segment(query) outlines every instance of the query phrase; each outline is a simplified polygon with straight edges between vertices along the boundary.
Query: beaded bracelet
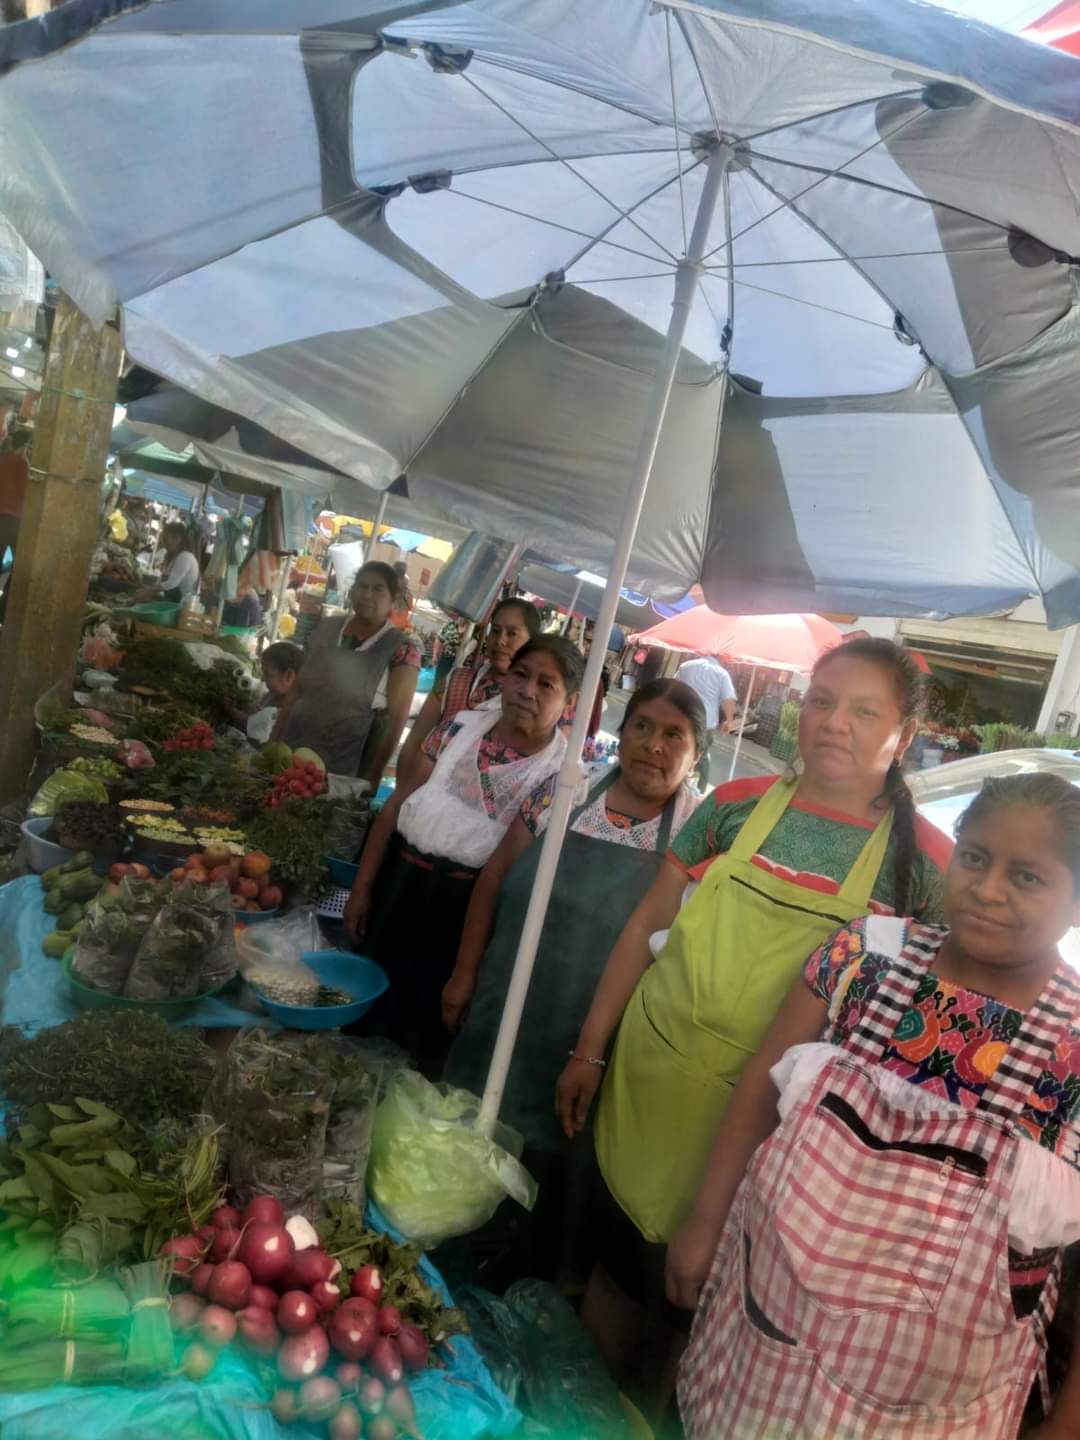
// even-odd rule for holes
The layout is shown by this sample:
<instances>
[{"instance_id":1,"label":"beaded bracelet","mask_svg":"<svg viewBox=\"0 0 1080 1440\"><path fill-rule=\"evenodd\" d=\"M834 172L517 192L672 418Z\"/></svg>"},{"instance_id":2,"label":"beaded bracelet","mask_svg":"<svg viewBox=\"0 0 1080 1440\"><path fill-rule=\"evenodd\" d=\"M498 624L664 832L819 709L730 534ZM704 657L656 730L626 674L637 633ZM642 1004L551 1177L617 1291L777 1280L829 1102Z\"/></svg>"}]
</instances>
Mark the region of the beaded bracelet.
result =
<instances>
[{"instance_id":1,"label":"beaded bracelet","mask_svg":"<svg viewBox=\"0 0 1080 1440\"><path fill-rule=\"evenodd\" d=\"M607 1063L605 1059L593 1057L581 1054L575 1050L568 1051L568 1058L584 1063L606 1069Z\"/></svg>"}]
</instances>

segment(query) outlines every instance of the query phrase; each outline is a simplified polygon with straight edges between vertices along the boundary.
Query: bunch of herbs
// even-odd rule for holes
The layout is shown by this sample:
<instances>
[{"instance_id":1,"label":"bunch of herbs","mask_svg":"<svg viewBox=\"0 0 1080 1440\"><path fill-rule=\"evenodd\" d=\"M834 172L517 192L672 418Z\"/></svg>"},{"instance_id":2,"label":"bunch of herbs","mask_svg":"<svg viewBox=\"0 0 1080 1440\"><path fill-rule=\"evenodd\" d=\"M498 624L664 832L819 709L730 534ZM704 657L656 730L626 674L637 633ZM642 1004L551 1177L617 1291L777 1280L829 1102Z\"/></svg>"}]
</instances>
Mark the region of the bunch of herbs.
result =
<instances>
[{"instance_id":1,"label":"bunch of herbs","mask_svg":"<svg viewBox=\"0 0 1080 1440\"><path fill-rule=\"evenodd\" d=\"M16 1027L0 1028L0 1090L16 1120L40 1103L73 1104L77 1096L90 1096L112 1109L137 1130L149 1133L167 1119L176 1118L185 1123L198 1112L217 1059L194 1028L172 1028L158 1016L132 1009L89 1012L57 1026L46 1028L29 1037Z\"/></svg>"},{"instance_id":2,"label":"bunch of herbs","mask_svg":"<svg viewBox=\"0 0 1080 1440\"><path fill-rule=\"evenodd\" d=\"M294 902L315 901L325 890L329 881L324 858L328 851L335 811L333 803L321 798L304 798L294 797L275 808L263 807L247 826L248 839L253 848L265 852L274 861L274 874Z\"/></svg>"}]
</instances>

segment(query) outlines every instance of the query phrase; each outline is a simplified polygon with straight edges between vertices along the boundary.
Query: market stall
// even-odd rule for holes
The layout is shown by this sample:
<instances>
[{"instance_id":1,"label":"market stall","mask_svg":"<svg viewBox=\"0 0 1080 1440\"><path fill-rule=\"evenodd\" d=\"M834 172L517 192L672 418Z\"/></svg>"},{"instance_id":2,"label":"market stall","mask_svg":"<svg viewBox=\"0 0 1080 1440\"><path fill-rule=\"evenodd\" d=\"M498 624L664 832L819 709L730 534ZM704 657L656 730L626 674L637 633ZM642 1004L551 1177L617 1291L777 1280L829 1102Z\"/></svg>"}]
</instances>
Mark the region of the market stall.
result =
<instances>
[{"instance_id":1,"label":"market stall","mask_svg":"<svg viewBox=\"0 0 1080 1440\"><path fill-rule=\"evenodd\" d=\"M327 894L358 851L370 814L367 800L340 791L314 753L247 745L234 723L257 699L252 663L229 642L125 630L99 606L89 607L73 697L49 693L36 707L39 749L25 834L31 872L0 887L0 1106L8 1137L0 1143L0 1423L6 1440L64 1433L88 1437L144 1434L267 1440L283 1432L343 1440L422 1434L431 1440L511 1433L522 1417L492 1380L436 1270L366 1195L376 1117L408 1071L402 1056L341 1037L340 1026L363 1013L386 980L358 956L335 972ZM396 1120L383 1144L384 1188L392 1203L402 1188Z\"/></svg>"}]
</instances>

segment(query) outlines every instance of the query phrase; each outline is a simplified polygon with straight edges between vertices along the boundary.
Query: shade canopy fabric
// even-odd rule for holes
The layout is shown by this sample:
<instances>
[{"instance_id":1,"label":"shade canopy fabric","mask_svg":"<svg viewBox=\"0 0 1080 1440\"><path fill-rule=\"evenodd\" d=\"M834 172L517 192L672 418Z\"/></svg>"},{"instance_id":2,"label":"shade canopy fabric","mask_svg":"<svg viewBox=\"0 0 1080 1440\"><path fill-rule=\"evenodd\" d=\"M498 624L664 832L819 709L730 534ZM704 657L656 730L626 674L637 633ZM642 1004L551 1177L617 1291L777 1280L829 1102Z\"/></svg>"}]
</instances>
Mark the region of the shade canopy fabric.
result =
<instances>
[{"instance_id":1,"label":"shade canopy fabric","mask_svg":"<svg viewBox=\"0 0 1080 1440\"><path fill-rule=\"evenodd\" d=\"M407 474L411 500L429 512L607 572L685 235L718 144L731 150L626 584L662 598L679 598L698 578L717 609L923 614L989 612L1041 591L1052 625L1080 617L1080 318L1071 257L1080 255L1080 69L1070 56L906 0L589 0L230 0L127 6L123 0L84 1L0 30L0 209L66 290L97 320L122 303L126 347L140 362L376 491Z\"/></svg>"},{"instance_id":2,"label":"shade canopy fabric","mask_svg":"<svg viewBox=\"0 0 1080 1440\"><path fill-rule=\"evenodd\" d=\"M576 574L557 571L540 564L525 564L519 572L518 582L522 590L564 611L572 611L573 615L596 621L602 596L602 587L586 580L580 582ZM620 598L616 613L616 620L619 626L627 630L641 626L643 609L624 594Z\"/></svg>"},{"instance_id":3,"label":"shade canopy fabric","mask_svg":"<svg viewBox=\"0 0 1080 1440\"><path fill-rule=\"evenodd\" d=\"M1027 27L1026 34L1074 55L1080 56L1080 0L1063 0L1043 16Z\"/></svg>"},{"instance_id":4,"label":"shade canopy fabric","mask_svg":"<svg viewBox=\"0 0 1080 1440\"><path fill-rule=\"evenodd\" d=\"M646 630L638 632L633 638L641 643L683 652L723 657L734 662L807 674L823 653L844 642L845 636L833 623L816 614L792 614L735 616L718 614L703 605L673 616Z\"/></svg>"}]
</instances>

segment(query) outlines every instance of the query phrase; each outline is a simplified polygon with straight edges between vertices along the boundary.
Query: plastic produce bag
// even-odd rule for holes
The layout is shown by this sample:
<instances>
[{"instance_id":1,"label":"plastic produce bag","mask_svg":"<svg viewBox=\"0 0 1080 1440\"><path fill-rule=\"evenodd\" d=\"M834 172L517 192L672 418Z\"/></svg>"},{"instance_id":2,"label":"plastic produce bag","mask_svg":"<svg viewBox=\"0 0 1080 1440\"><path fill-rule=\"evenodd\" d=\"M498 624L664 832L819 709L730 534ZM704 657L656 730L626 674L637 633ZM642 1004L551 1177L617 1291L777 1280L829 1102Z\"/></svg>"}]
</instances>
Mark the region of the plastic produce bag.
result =
<instances>
[{"instance_id":1,"label":"plastic produce bag","mask_svg":"<svg viewBox=\"0 0 1080 1440\"><path fill-rule=\"evenodd\" d=\"M462 1287L455 1298L468 1317L473 1339L501 1387L538 1425L560 1437L601 1437L610 1440L628 1440L631 1434L617 1387L608 1375L594 1342L569 1304L550 1283L526 1279L511 1285L502 1301L482 1288Z\"/></svg>"},{"instance_id":2,"label":"plastic produce bag","mask_svg":"<svg viewBox=\"0 0 1080 1440\"><path fill-rule=\"evenodd\" d=\"M122 995L140 946L160 908L160 892L154 883L125 877L115 895L102 895L89 906L75 949L72 971L82 984L109 994Z\"/></svg>"},{"instance_id":3,"label":"plastic produce bag","mask_svg":"<svg viewBox=\"0 0 1080 1440\"><path fill-rule=\"evenodd\" d=\"M314 909L309 907L291 912L281 919L242 928L236 939L237 962L244 980L255 989L282 1003L313 1004L321 982L312 970L303 963L300 957L304 953L328 948L328 943L321 930Z\"/></svg>"},{"instance_id":4,"label":"plastic produce bag","mask_svg":"<svg viewBox=\"0 0 1080 1440\"><path fill-rule=\"evenodd\" d=\"M478 1128L479 1105L471 1094L445 1085L435 1086L411 1069L392 1076L376 1117L368 1182L373 1197L399 1231L430 1248L451 1237L468 1233L488 1221L507 1194L530 1210L538 1193L536 1184L518 1160L523 1145L519 1134L500 1124L493 1140Z\"/></svg>"},{"instance_id":5,"label":"plastic produce bag","mask_svg":"<svg viewBox=\"0 0 1080 1440\"><path fill-rule=\"evenodd\" d=\"M234 913L227 887L185 884L170 893L142 940L124 986L125 997L152 1001L190 998L224 985L235 973Z\"/></svg>"},{"instance_id":6,"label":"plastic produce bag","mask_svg":"<svg viewBox=\"0 0 1080 1440\"><path fill-rule=\"evenodd\" d=\"M206 1107L224 1128L230 1184L239 1206L244 1206L258 1193L276 1194L286 1214L302 1214L313 1222L319 1215L326 1133L335 1080L302 1054L289 1036L260 1027L241 1031L224 1058Z\"/></svg>"},{"instance_id":7,"label":"plastic produce bag","mask_svg":"<svg viewBox=\"0 0 1080 1440\"><path fill-rule=\"evenodd\" d=\"M312 1060L333 1077L335 1082L328 1115L323 1160L322 1205L331 1199L352 1203L362 1212L366 1199L366 1177L383 1067L369 1060L362 1047L341 1034L311 1035L296 1043Z\"/></svg>"}]
</instances>

